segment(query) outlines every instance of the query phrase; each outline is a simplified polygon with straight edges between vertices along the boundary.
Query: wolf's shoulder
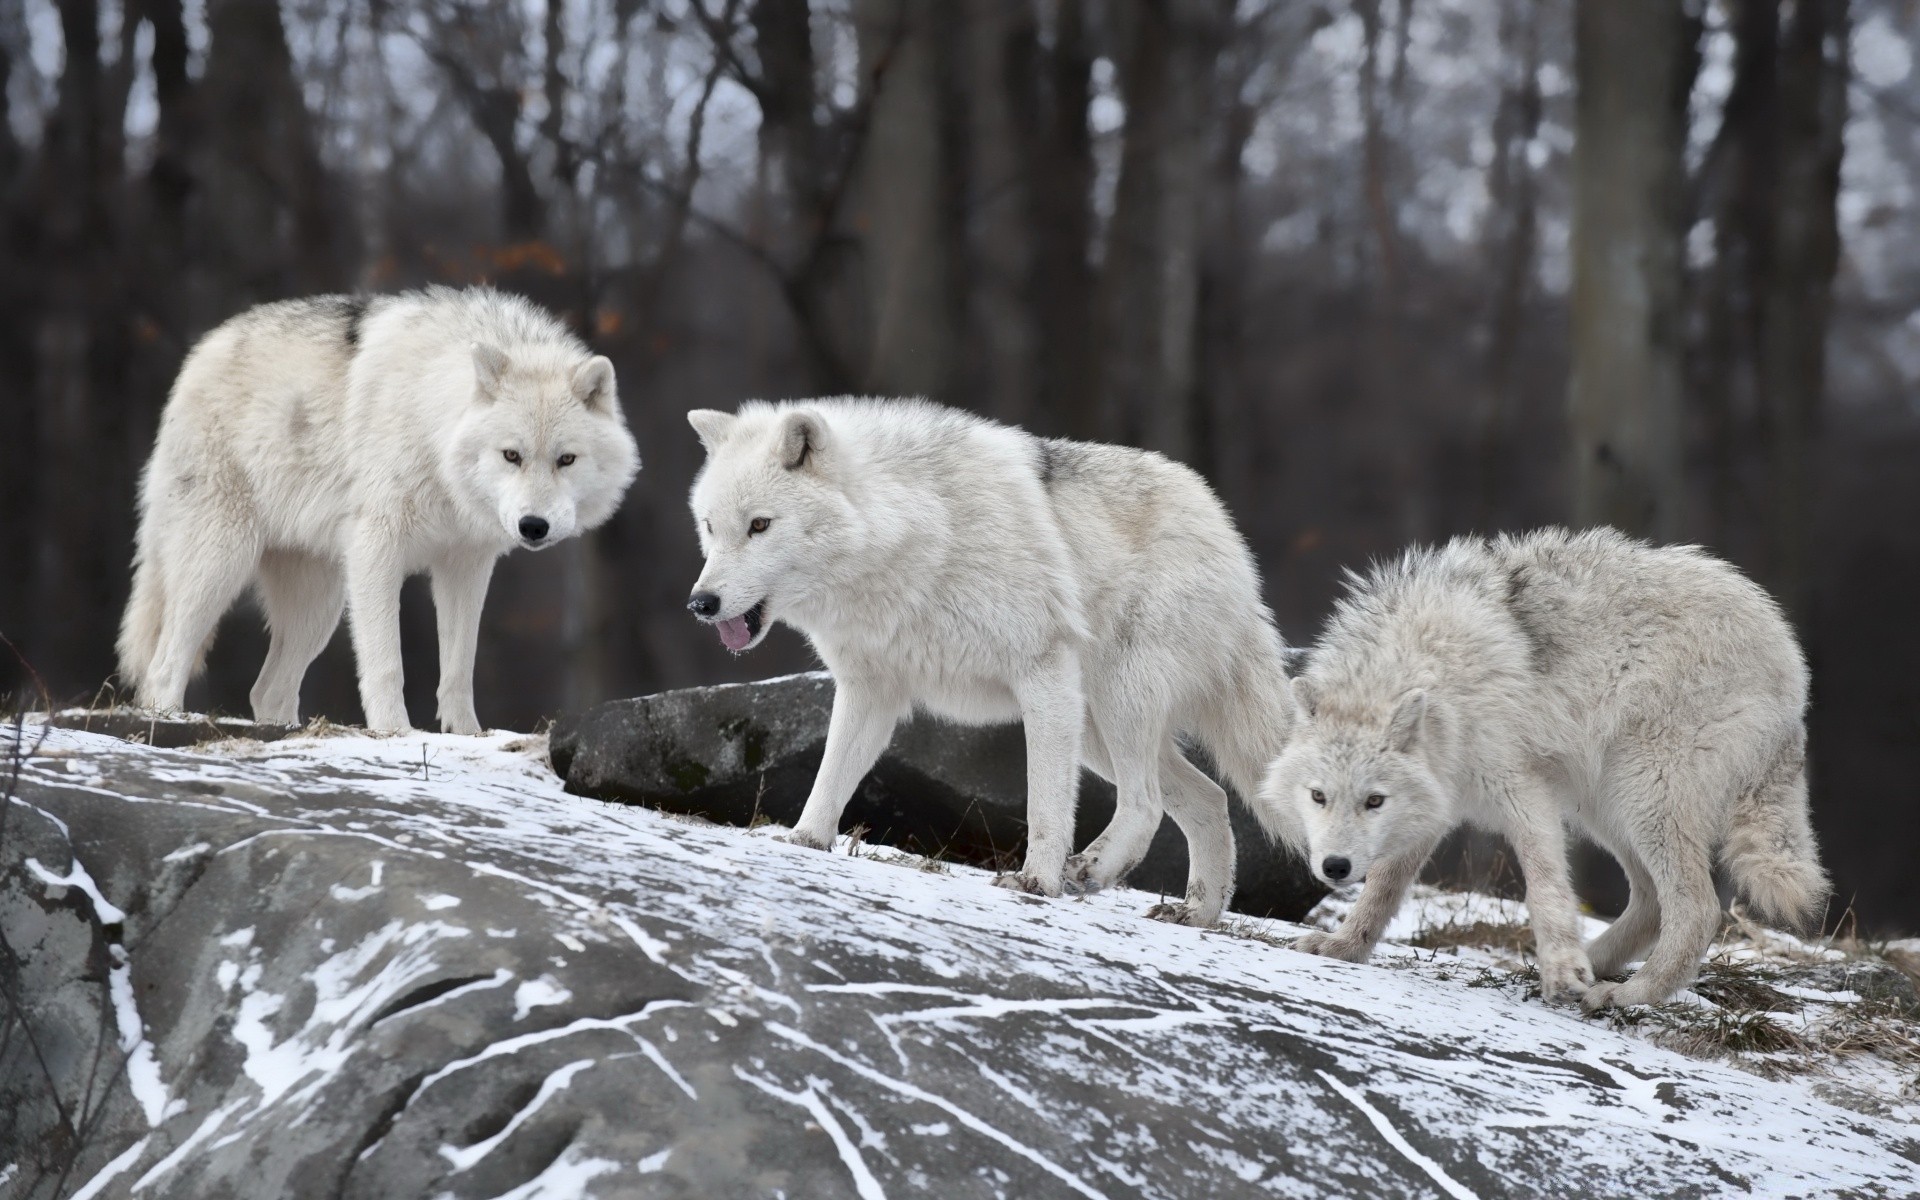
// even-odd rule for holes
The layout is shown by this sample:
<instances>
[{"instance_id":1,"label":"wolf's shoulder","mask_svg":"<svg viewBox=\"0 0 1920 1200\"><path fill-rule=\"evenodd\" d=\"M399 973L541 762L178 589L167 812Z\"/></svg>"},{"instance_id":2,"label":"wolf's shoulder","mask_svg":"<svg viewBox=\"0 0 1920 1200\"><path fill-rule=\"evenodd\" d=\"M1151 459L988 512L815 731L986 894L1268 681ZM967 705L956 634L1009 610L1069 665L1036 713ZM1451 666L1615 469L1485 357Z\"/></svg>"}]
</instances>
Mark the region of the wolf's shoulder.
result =
<instances>
[{"instance_id":1,"label":"wolf's shoulder","mask_svg":"<svg viewBox=\"0 0 1920 1200\"><path fill-rule=\"evenodd\" d=\"M433 285L384 297L377 300L381 334L436 333L445 337L484 342L506 349L527 345L552 345L585 354L585 346L559 316L523 296L482 285L462 288Z\"/></svg>"},{"instance_id":2,"label":"wolf's shoulder","mask_svg":"<svg viewBox=\"0 0 1920 1200\"><path fill-rule=\"evenodd\" d=\"M357 342L368 314L384 299L362 294L321 294L258 304L233 316L216 328L212 333L248 339L340 340L351 346Z\"/></svg>"}]
</instances>

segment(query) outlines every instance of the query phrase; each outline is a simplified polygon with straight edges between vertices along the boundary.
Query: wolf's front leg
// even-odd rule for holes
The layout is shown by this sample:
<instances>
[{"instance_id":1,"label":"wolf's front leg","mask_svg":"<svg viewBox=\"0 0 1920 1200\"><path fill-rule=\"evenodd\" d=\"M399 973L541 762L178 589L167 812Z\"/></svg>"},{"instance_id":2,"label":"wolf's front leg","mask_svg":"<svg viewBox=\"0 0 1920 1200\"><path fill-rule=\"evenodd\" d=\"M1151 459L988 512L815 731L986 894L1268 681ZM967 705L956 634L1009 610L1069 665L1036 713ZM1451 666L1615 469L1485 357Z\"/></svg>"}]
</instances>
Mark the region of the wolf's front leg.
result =
<instances>
[{"instance_id":1,"label":"wolf's front leg","mask_svg":"<svg viewBox=\"0 0 1920 1200\"><path fill-rule=\"evenodd\" d=\"M1556 797L1544 782L1529 780L1514 784L1506 831L1515 848L1525 882L1526 899L1534 932L1542 995L1549 1003L1580 1001L1596 978L1581 940L1577 898L1571 883L1566 832Z\"/></svg>"},{"instance_id":2,"label":"wolf's front leg","mask_svg":"<svg viewBox=\"0 0 1920 1200\"><path fill-rule=\"evenodd\" d=\"M1294 950L1358 963L1367 961L1392 918L1399 910L1411 886L1436 843L1430 844L1399 856L1378 861L1370 869L1359 900L1335 933L1312 932L1296 940L1292 946Z\"/></svg>"},{"instance_id":3,"label":"wolf's front leg","mask_svg":"<svg viewBox=\"0 0 1920 1200\"><path fill-rule=\"evenodd\" d=\"M459 734L478 734L482 728L475 713L473 695L473 672L482 608L496 557L490 550L467 549L450 554L432 567L431 580L438 632L439 652L438 716L444 732Z\"/></svg>"},{"instance_id":4,"label":"wolf's front leg","mask_svg":"<svg viewBox=\"0 0 1920 1200\"><path fill-rule=\"evenodd\" d=\"M1068 647L1058 647L1043 657L1013 688L1022 710L1027 748L1028 804L1028 851L1020 873L995 880L1003 886L1050 896L1061 894L1064 866L1071 848L1080 768L1080 746L1086 719L1078 654Z\"/></svg>"},{"instance_id":5,"label":"wolf's front leg","mask_svg":"<svg viewBox=\"0 0 1920 1200\"><path fill-rule=\"evenodd\" d=\"M836 677L834 698L822 762L799 821L783 840L820 849L830 848L837 833L841 814L861 781L887 746L904 706L889 701L882 693L861 679Z\"/></svg>"},{"instance_id":6,"label":"wolf's front leg","mask_svg":"<svg viewBox=\"0 0 1920 1200\"><path fill-rule=\"evenodd\" d=\"M410 728L403 695L403 672L399 626L400 592L405 575L396 538L376 526L363 525L348 536L347 573L350 627L357 665L363 710L368 729L402 731Z\"/></svg>"}]
</instances>

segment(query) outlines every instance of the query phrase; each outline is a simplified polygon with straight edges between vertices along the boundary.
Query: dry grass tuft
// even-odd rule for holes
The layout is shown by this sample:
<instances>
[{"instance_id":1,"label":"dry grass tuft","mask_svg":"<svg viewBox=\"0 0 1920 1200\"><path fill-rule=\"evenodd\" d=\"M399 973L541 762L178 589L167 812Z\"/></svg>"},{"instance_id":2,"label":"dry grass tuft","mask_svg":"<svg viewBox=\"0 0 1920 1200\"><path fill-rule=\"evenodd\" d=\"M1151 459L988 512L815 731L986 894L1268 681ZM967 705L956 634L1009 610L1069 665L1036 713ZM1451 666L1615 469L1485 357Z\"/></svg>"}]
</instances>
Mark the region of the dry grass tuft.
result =
<instances>
[{"instance_id":1,"label":"dry grass tuft","mask_svg":"<svg viewBox=\"0 0 1920 1200\"><path fill-rule=\"evenodd\" d=\"M1476 921L1469 923L1431 926L1421 929L1407 944L1424 949L1441 949L1467 946L1531 954L1535 945L1531 928L1523 923Z\"/></svg>"}]
</instances>

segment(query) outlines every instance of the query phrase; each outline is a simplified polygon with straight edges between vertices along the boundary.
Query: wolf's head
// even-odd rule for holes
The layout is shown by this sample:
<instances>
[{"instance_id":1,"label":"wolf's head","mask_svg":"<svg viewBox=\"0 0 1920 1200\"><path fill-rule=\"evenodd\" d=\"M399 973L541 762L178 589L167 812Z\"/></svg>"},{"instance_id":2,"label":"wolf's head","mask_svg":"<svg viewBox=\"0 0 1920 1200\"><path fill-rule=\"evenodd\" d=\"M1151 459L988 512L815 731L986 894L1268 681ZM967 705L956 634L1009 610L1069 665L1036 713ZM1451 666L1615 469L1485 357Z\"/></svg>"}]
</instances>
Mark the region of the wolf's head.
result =
<instances>
[{"instance_id":1,"label":"wolf's head","mask_svg":"<svg viewBox=\"0 0 1920 1200\"><path fill-rule=\"evenodd\" d=\"M690 502L706 563L687 606L697 617L715 626L725 647L738 654L758 644L776 617L805 602L823 577L828 536L850 525L846 498L834 475L839 449L822 411L750 405L737 415L711 410L692 410L687 418L707 450L709 458L694 482Z\"/></svg>"},{"instance_id":2,"label":"wolf's head","mask_svg":"<svg viewBox=\"0 0 1920 1200\"><path fill-rule=\"evenodd\" d=\"M472 348L475 397L448 440L450 474L464 486L469 503L493 516L508 540L539 550L604 522L616 509L639 468L637 447L623 420L616 393L613 367L604 356L585 359L558 347L528 346L510 353L479 343Z\"/></svg>"},{"instance_id":3,"label":"wolf's head","mask_svg":"<svg viewBox=\"0 0 1920 1200\"><path fill-rule=\"evenodd\" d=\"M1430 845L1456 823L1449 794L1432 771L1426 752L1442 718L1421 689L1402 694L1389 713L1358 713L1317 704L1315 686L1307 679L1296 679L1292 685L1296 707L1293 739L1271 765L1259 791L1254 810L1269 830L1304 854L1316 875L1334 887L1362 882L1374 864Z\"/></svg>"}]
</instances>

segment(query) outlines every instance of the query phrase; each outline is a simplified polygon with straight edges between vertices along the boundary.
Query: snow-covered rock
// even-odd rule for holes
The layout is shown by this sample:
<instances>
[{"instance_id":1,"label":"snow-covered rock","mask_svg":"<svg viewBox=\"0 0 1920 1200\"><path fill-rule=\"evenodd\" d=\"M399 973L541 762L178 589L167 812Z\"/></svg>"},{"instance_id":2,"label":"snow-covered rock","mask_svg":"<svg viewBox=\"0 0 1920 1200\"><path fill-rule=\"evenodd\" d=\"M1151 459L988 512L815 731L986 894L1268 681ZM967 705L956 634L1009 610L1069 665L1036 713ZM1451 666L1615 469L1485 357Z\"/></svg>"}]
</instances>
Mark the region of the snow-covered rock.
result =
<instances>
[{"instance_id":1,"label":"snow-covered rock","mask_svg":"<svg viewBox=\"0 0 1920 1200\"><path fill-rule=\"evenodd\" d=\"M1909 1122L1836 1108L1803 1079L1776 1080L1669 1052L1626 1030L1386 956L1383 966L1356 966L1299 955L1261 939L1142 920L1151 897L1125 890L1051 902L992 887L984 871L934 866L887 849L825 855L743 831L567 795L536 738L346 735L168 751L57 729L25 765L0 843L0 920L28 967L18 981L68 1110L100 1113L62 1195L161 1197L959 1197L1912 1195L1920 1191L1920 1142ZM50 1105L30 1102L32 1062L17 1036L2 1049L7 1195L50 1195ZM96 1044L101 1048L92 1101L80 1099Z\"/></svg>"}]
</instances>

